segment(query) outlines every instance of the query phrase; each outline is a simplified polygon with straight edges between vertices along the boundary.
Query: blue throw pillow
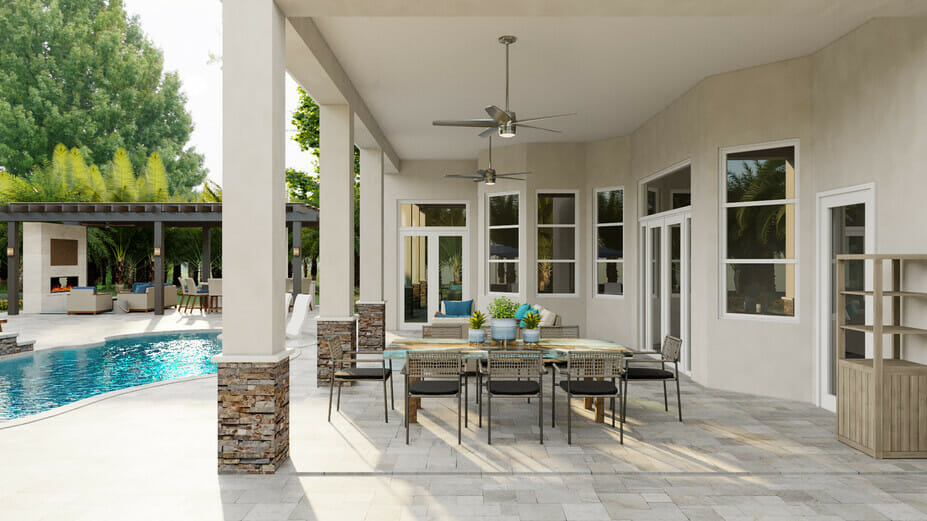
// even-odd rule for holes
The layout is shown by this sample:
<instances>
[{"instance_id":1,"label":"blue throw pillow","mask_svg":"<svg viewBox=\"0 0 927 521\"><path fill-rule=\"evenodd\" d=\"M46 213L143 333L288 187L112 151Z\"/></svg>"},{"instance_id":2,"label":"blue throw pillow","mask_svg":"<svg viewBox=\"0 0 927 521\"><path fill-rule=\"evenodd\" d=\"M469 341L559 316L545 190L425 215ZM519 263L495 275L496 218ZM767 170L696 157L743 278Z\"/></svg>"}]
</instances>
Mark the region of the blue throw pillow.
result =
<instances>
[{"instance_id":1,"label":"blue throw pillow","mask_svg":"<svg viewBox=\"0 0 927 521\"><path fill-rule=\"evenodd\" d=\"M460 301L444 301L446 315L451 316L469 316L471 311L473 301L472 300Z\"/></svg>"},{"instance_id":2,"label":"blue throw pillow","mask_svg":"<svg viewBox=\"0 0 927 521\"><path fill-rule=\"evenodd\" d=\"M147 288L155 286L151 283L135 283L133 286L133 293L137 293L141 294L146 292Z\"/></svg>"},{"instance_id":3,"label":"blue throw pillow","mask_svg":"<svg viewBox=\"0 0 927 521\"><path fill-rule=\"evenodd\" d=\"M520 306L517 310L514 316L515 319L521 321L528 312L532 310L530 304L525 303Z\"/></svg>"},{"instance_id":4,"label":"blue throw pillow","mask_svg":"<svg viewBox=\"0 0 927 521\"><path fill-rule=\"evenodd\" d=\"M97 292L97 288L94 286L75 286L71 289L92 289L94 292L95 295Z\"/></svg>"}]
</instances>

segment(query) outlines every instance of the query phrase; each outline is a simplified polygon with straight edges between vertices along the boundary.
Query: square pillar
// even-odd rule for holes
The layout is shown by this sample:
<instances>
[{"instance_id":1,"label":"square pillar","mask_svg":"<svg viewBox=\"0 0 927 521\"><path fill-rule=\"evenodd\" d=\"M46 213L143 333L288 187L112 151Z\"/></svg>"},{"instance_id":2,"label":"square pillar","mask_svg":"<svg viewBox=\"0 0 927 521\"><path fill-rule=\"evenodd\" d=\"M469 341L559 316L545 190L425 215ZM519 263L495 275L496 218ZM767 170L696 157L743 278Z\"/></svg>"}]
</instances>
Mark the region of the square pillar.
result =
<instances>
[{"instance_id":1,"label":"square pillar","mask_svg":"<svg viewBox=\"0 0 927 521\"><path fill-rule=\"evenodd\" d=\"M153 263L154 305L154 315L164 315L164 228L162 222L158 221L154 223L154 245Z\"/></svg>"},{"instance_id":2,"label":"square pillar","mask_svg":"<svg viewBox=\"0 0 927 521\"><path fill-rule=\"evenodd\" d=\"M320 314L317 333L318 348L317 357L319 386L326 381L329 356L328 341L332 336L338 335L346 352L356 350L356 321L354 313L354 117L349 105L319 105L320 156L320 185L326 187L320 193L319 264L323 279L320 294Z\"/></svg>"},{"instance_id":3,"label":"square pillar","mask_svg":"<svg viewBox=\"0 0 927 521\"><path fill-rule=\"evenodd\" d=\"M201 259L200 282L208 282L209 278L211 278L211 227L204 226L201 230Z\"/></svg>"},{"instance_id":4,"label":"square pillar","mask_svg":"<svg viewBox=\"0 0 927 521\"><path fill-rule=\"evenodd\" d=\"M8 240L7 251L8 261L7 265L8 301L8 316L19 315L20 282L19 271L20 238L19 227L19 222L12 221L7 223L8 227Z\"/></svg>"},{"instance_id":5,"label":"square pillar","mask_svg":"<svg viewBox=\"0 0 927 521\"><path fill-rule=\"evenodd\" d=\"M223 289L223 353L213 359L219 367L218 406L219 473L272 473L288 458L289 354L285 349L285 320L284 299L286 248L284 163L285 125L285 18L273 0L224 0L223 5L223 48L223 249L223 271L228 282Z\"/></svg>"},{"instance_id":6,"label":"square pillar","mask_svg":"<svg viewBox=\"0 0 927 521\"><path fill-rule=\"evenodd\" d=\"M360 267L360 299L357 304L359 320L358 335L358 351L382 351L385 346L385 303L383 299L383 216L383 172L384 158L381 149L360 149Z\"/></svg>"}]
</instances>

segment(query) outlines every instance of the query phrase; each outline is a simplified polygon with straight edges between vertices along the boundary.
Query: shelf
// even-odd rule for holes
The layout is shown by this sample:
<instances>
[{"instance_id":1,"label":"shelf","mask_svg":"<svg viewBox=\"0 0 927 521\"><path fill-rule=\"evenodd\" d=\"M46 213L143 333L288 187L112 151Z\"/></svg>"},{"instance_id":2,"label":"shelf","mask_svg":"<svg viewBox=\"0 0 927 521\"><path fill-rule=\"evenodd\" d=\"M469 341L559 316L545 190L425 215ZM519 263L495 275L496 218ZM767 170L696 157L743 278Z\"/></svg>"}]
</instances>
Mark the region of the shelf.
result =
<instances>
[{"instance_id":1,"label":"shelf","mask_svg":"<svg viewBox=\"0 0 927 521\"><path fill-rule=\"evenodd\" d=\"M897 296L906 297L927 297L927 292L905 291L883 291L883 297L893 297ZM873 296L875 292L871 291L849 290L839 292L844 295L869 296Z\"/></svg>"},{"instance_id":2,"label":"shelf","mask_svg":"<svg viewBox=\"0 0 927 521\"><path fill-rule=\"evenodd\" d=\"M885 334L923 335L927 335L927 329L903 326L884 325L882 329L884 335ZM872 325L842 325L841 328L845 330L859 331L861 332L872 333L874 329Z\"/></svg>"}]
</instances>

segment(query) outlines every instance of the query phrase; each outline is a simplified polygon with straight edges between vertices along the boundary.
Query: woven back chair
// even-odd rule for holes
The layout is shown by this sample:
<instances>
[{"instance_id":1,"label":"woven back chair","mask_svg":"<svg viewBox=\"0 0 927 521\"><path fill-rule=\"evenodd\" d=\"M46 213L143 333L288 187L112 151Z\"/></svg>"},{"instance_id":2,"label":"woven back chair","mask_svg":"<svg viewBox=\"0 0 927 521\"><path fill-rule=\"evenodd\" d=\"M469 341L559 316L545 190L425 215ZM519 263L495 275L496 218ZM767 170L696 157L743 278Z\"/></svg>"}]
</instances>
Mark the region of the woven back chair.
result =
<instances>
[{"instance_id":1,"label":"woven back chair","mask_svg":"<svg viewBox=\"0 0 927 521\"><path fill-rule=\"evenodd\" d=\"M679 362L682 343L682 339L668 335L667 335L664 340L661 350L662 359L666 362L674 363Z\"/></svg>"},{"instance_id":2,"label":"woven back chair","mask_svg":"<svg viewBox=\"0 0 927 521\"><path fill-rule=\"evenodd\" d=\"M540 441L543 445L543 410L542 387L543 364L542 353L538 351L489 351L486 368L488 380L486 386L488 402L487 442L492 443L492 397L517 398L527 398L536 397L538 405L538 422L540 433ZM480 400L480 425L482 418L482 404Z\"/></svg>"},{"instance_id":3,"label":"woven back chair","mask_svg":"<svg viewBox=\"0 0 927 521\"><path fill-rule=\"evenodd\" d=\"M405 424L406 428L406 444L409 444L409 415L412 398L457 396L458 401L458 444L461 444L461 387L466 391L466 387L462 385L464 370L462 355L459 351L408 351L405 370L406 392Z\"/></svg>"},{"instance_id":4,"label":"woven back chair","mask_svg":"<svg viewBox=\"0 0 927 521\"><path fill-rule=\"evenodd\" d=\"M562 374L567 377L559 382L559 387L567 393L568 444L572 444L572 409L570 403L571 397L594 398L611 397L612 427L616 424L616 399L621 396L621 383L625 372L624 353L612 351L569 351L567 358L566 371ZM624 414L620 419L620 441L623 445L623 434Z\"/></svg>"},{"instance_id":5,"label":"woven back chair","mask_svg":"<svg viewBox=\"0 0 927 521\"><path fill-rule=\"evenodd\" d=\"M579 338L580 334L579 326L540 326L540 338L544 339L563 338Z\"/></svg>"},{"instance_id":6,"label":"woven back chair","mask_svg":"<svg viewBox=\"0 0 927 521\"><path fill-rule=\"evenodd\" d=\"M423 338L451 338L455 339L464 338L463 330L463 326L459 325L443 325L427 326L423 326Z\"/></svg>"},{"instance_id":7,"label":"woven back chair","mask_svg":"<svg viewBox=\"0 0 927 521\"><path fill-rule=\"evenodd\" d=\"M667 383L675 381L677 393L677 405L679 421L682 421L681 403L681 396L678 365L680 357L682 342L680 338L667 335L664 339L659 359L647 358L634 358L629 360L625 378L625 386L623 414L627 411L627 390L629 381L659 381L663 383L664 399L664 407L668 412L668 394ZM667 364L672 364L672 371L667 368Z\"/></svg>"},{"instance_id":8,"label":"woven back chair","mask_svg":"<svg viewBox=\"0 0 927 521\"><path fill-rule=\"evenodd\" d=\"M337 409L340 412L340 401L343 382L376 381L382 381L383 388L384 412L385 420L388 424L387 394L386 383L389 379L390 387L390 408L394 407L394 394L392 378L392 360L389 361L389 368L385 359L379 360L381 367L357 367L358 360L354 353L345 353L340 337L336 336L330 336L327 341L330 361L330 395L328 413L328 421L331 422L331 412L334 387L337 383L338 388ZM366 359L361 361L367 363L375 361ZM347 361L349 366L344 366Z\"/></svg>"}]
</instances>

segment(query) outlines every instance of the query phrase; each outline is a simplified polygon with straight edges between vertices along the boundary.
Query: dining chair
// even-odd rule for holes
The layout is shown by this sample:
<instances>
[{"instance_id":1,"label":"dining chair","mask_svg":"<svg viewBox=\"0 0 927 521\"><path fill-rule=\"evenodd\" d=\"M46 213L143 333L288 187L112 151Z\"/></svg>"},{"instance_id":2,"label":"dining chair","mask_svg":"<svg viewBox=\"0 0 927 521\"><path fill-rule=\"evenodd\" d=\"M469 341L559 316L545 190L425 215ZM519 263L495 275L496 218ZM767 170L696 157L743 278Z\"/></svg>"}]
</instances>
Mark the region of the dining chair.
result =
<instances>
[{"instance_id":1,"label":"dining chair","mask_svg":"<svg viewBox=\"0 0 927 521\"><path fill-rule=\"evenodd\" d=\"M334 387L337 382L338 388L338 393L336 410L340 412L340 402L342 386L344 382L373 381L382 381L383 387L383 398L385 421L388 424L387 394L386 381L390 381L390 408L394 408L394 393L392 375L392 360L389 361L389 368L385 358L381 361L382 367L356 367L356 363L366 363L373 362L377 360L358 360L355 353L345 353L340 339L336 336L328 337L328 342L330 357L330 395L328 411L328 421L331 422L331 412ZM346 366L345 363L352 364Z\"/></svg>"},{"instance_id":2,"label":"dining chair","mask_svg":"<svg viewBox=\"0 0 927 521\"><path fill-rule=\"evenodd\" d=\"M682 421L680 388L678 364L681 350L682 339L668 335L664 339L659 358L641 358L637 356L627 361L622 411L622 415L626 415L628 386L629 381L662 381L663 389L665 410L668 411L668 401L667 382L675 381L677 394L678 421ZM648 352L635 352L634 355L652 354ZM667 364L673 364L673 370L667 370ZM654 366L659 364L659 368ZM640 367L647 365L650 367Z\"/></svg>"},{"instance_id":3,"label":"dining chair","mask_svg":"<svg viewBox=\"0 0 927 521\"><path fill-rule=\"evenodd\" d=\"M579 338L580 334L580 330L578 325L572 326L540 326L540 339L550 339ZM550 368L551 384L552 388L556 386L556 377L557 373L566 368L566 361L562 359L546 359L544 363ZM551 396L551 426L556 427L555 416L555 409L554 394L552 391Z\"/></svg>"},{"instance_id":4,"label":"dining chair","mask_svg":"<svg viewBox=\"0 0 927 521\"><path fill-rule=\"evenodd\" d=\"M409 413L412 399L456 396L458 403L457 411L458 419L458 444L461 444L461 388L467 389L461 384L464 376L462 354L458 351L408 351L406 365L404 369L406 394L405 401L405 414L406 444L409 444Z\"/></svg>"},{"instance_id":5,"label":"dining chair","mask_svg":"<svg viewBox=\"0 0 927 521\"><path fill-rule=\"evenodd\" d=\"M486 368L487 416L487 443L492 444L492 397L511 398L524 398L537 397L538 409L538 423L540 431L540 443L543 444L543 411L542 388L543 365L542 354L538 351L489 351ZM480 400L480 425L482 417L482 404Z\"/></svg>"},{"instance_id":6,"label":"dining chair","mask_svg":"<svg viewBox=\"0 0 927 521\"><path fill-rule=\"evenodd\" d=\"M567 393L568 444L572 444L571 424L572 412L571 401L573 397L598 399L599 398L611 397L612 421L612 427L615 428L616 412L616 401L621 395L620 383L624 372L624 354L620 352L608 351L569 351L567 358L567 366L565 371L561 371L561 379L558 386ZM624 415L620 416L620 443L623 443L623 435Z\"/></svg>"}]
</instances>

